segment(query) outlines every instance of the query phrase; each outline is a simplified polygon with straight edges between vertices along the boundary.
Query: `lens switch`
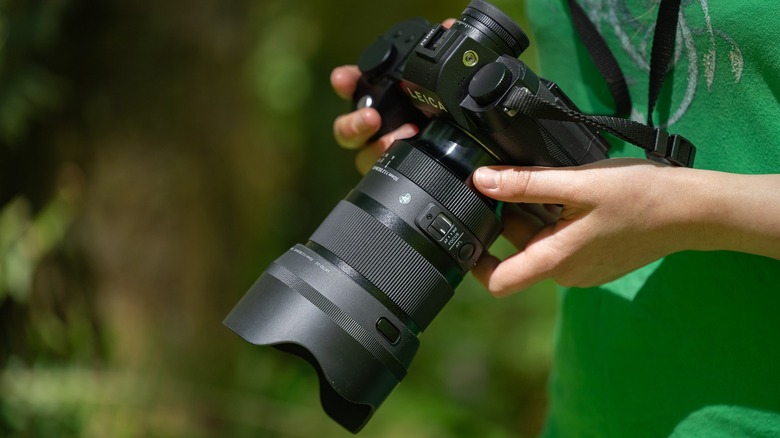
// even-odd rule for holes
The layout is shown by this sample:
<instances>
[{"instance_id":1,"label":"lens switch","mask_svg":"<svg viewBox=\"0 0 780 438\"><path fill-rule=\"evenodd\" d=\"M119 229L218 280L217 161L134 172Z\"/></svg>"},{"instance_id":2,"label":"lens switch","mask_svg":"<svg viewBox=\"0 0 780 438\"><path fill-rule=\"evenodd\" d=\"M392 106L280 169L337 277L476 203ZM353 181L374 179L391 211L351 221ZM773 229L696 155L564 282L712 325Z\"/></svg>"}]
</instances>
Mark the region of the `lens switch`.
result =
<instances>
[{"instance_id":1,"label":"lens switch","mask_svg":"<svg viewBox=\"0 0 780 438\"><path fill-rule=\"evenodd\" d=\"M447 217L440 213L433 221L429 227L428 226L428 231L437 236L439 240L443 239L452 228L452 222Z\"/></svg>"},{"instance_id":2,"label":"lens switch","mask_svg":"<svg viewBox=\"0 0 780 438\"><path fill-rule=\"evenodd\" d=\"M377 321L376 326L377 330L392 344L395 344L398 340L400 336L400 330L387 319L382 317Z\"/></svg>"}]
</instances>

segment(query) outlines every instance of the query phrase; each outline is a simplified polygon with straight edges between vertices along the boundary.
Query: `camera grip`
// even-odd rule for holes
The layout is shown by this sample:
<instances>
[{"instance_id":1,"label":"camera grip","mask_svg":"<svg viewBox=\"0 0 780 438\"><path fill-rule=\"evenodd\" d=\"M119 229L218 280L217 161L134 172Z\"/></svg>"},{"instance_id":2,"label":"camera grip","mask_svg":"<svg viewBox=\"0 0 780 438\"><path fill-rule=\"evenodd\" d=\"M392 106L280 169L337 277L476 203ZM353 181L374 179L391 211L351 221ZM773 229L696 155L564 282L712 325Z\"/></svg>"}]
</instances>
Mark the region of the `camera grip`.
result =
<instances>
[{"instance_id":1,"label":"camera grip","mask_svg":"<svg viewBox=\"0 0 780 438\"><path fill-rule=\"evenodd\" d=\"M420 41L431 29L430 23L420 18L405 21L396 25L372 43L360 56L358 66L362 74L353 97L353 109L369 107L375 108L383 120L379 131L368 140L372 142L406 123L414 123L421 128L427 124L427 117L415 107L401 87L403 69L409 56Z\"/></svg>"},{"instance_id":2,"label":"camera grip","mask_svg":"<svg viewBox=\"0 0 780 438\"><path fill-rule=\"evenodd\" d=\"M428 118L412 104L409 98L397 82L384 77L378 84L369 84L364 75L360 81L353 97L354 109L369 107L376 109L380 114L382 122L380 129L367 141L370 143L377 140L384 135L391 132L406 123L413 123L422 129L428 123Z\"/></svg>"}]
</instances>

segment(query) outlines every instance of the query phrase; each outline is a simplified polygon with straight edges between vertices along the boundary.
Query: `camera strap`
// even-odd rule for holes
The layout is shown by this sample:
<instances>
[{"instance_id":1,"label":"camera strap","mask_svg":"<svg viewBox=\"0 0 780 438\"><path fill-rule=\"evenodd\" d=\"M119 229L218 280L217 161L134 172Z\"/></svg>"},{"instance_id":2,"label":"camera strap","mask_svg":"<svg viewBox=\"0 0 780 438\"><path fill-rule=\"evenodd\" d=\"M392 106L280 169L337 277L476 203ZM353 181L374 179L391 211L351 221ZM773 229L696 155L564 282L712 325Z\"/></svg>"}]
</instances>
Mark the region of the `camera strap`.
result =
<instances>
[{"instance_id":1,"label":"camera strap","mask_svg":"<svg viewBox=\"0 0 780 438\"><path fill-rule=\"evenodd\" d=\"M507 108L534 118L583 123L610 134L644 149L648 158L678 166L691 167L695 156L695 146L681 135L671 135L663 129L653 127L652 114L673 56L681 0L661 0L658 12L651 51L650 75L649 79L647 125L626 119L631 113L631 100L624 75L614 55L592 21L576 0L568 0L575 28L597 68L605 80L615 103L614 116L589 115L548 102L536 96L523 86L511 90L505 102Z\"/></svg>"},{"instance_id":2,"label":"camera strap","mask_svg":"<svg viewBox=\"0 0 780 438\"><path fill-rule=\"evenodd\" d=\"M513 111L537 119L552 120L587 124L601 131L607 132L621 139L644 149L648 157L677 166L692 167L695 156L695 146L680 135L671 135L665 130L623 118L610 116L588 115L564 106L559 106L535 95L527 87L515 86L508 94L504 102L507 111Z\"/></svg>"},{"instance_id":3,"label":"camera strap","mask_svg":"<svg viewBox=\"0 0 780 438\"><path fill-rule=\"evenodd\" d=\"M631 112L631 99L623 72L608 45L593 23L576 0L568 0L569 5L572 15L572 20L576 30L595 65L606 82L615 103L614 117L629 117Z\"/></svg>"},{"instance_id":4,"label":"camera strap","mask_svg":"<svg viewBox=\"0 0 780 438\"><path fill-rule=\"evenodd\" d=\"M616 106L614 117L629 117L631 110L631 100L626 83L625 77L616 59L604 39L586 13L576 0L568 0L574 26L577 32L600 73L605 79ZM681 0L661 0L659 5L651 51L650 70L648 97L647 124L653 127L652 114L674 54L675 43Z\"/></svg>"}]
</instances>

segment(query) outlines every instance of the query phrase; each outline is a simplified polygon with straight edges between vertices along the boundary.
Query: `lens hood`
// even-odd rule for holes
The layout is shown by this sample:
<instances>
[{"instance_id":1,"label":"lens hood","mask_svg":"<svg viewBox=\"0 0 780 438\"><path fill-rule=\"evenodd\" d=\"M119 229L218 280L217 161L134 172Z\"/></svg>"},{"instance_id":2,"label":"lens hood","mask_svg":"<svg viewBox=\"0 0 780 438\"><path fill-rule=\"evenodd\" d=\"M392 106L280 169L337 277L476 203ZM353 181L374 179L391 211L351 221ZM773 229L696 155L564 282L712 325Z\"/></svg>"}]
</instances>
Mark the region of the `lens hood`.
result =
<instances>
[{"instance_id":1,"label":"lens hood","mask_svg":"<svg viewBox=\"0 0 780 438\"><path fill-rule=\"evenodd\" d=\"M402 379L419 345L417 338L410 333L400 337L395 346L390 346L382 340L376 326L379 319L390 318L380 304L334 266L329 267L329 262L304 246L296 245L267 269L223 321L225 325L247 341L256 345L270 345L280 350L297 355L311 364L319 376L321 403L327 414L349 431L356 433L366 424L378 407ZM317 284L327 278L327 292L321 293L323 284ZM322 277L323 268L329 270L329 275Z\"/></svg>"}]
</instances>

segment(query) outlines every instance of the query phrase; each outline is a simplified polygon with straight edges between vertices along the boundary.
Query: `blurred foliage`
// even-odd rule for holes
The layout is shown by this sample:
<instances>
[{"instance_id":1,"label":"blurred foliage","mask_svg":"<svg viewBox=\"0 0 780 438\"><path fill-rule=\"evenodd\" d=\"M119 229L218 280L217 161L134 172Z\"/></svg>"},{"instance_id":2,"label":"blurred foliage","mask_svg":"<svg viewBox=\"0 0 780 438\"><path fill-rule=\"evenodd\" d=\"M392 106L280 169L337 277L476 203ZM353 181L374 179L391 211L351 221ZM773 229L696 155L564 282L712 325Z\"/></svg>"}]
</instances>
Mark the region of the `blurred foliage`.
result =
<instances>
[{"instance_id":1,"label":"blurred foliage","mask_svg":"<svg viewBox=\"0 0 780 438\"><path fill-rule=\"evenodd\" d=\"M0 92L0 138L6 146L22 142L24 137L33 121L42 117L47 111L55 108L59 100L60 86L59 81L39 58L50 48L57 37L63 8L66 3L62 1L32 2L7 0L0 3Z\"/></svg>"},{"instance_id":2,"label":"blurred foliage","mask_svg":"<svg viewBox=\"0 0 780 438\"><path fill-rule=\"evenodd\" d=\"M219 323L264 267L295 242L304 241L340 198L358 181L353 153L335 148L331 132L332 119L349 108L331 92L328 79L333 66L354 62L364 47L391 24L415 15L437 20L458 14L465 4L403 0L393 2L280 0L222 2L217 0L142 2L127 0L0 0L0 431L2 437L312 437L351 436L326 417L319 405L316 373L297 358L247 344ZM550 363L555 307L552 285L546 284L509 299L495 300L469 277L421 339L422 345L407 377L360 435L375 437L487 437L532 436L539 430L546 405L544 392ZM521 20L522 2L495 2L510 15ZM493 250L508 255L512 250L502 241Z\"/></svg>"}]
</instances>

